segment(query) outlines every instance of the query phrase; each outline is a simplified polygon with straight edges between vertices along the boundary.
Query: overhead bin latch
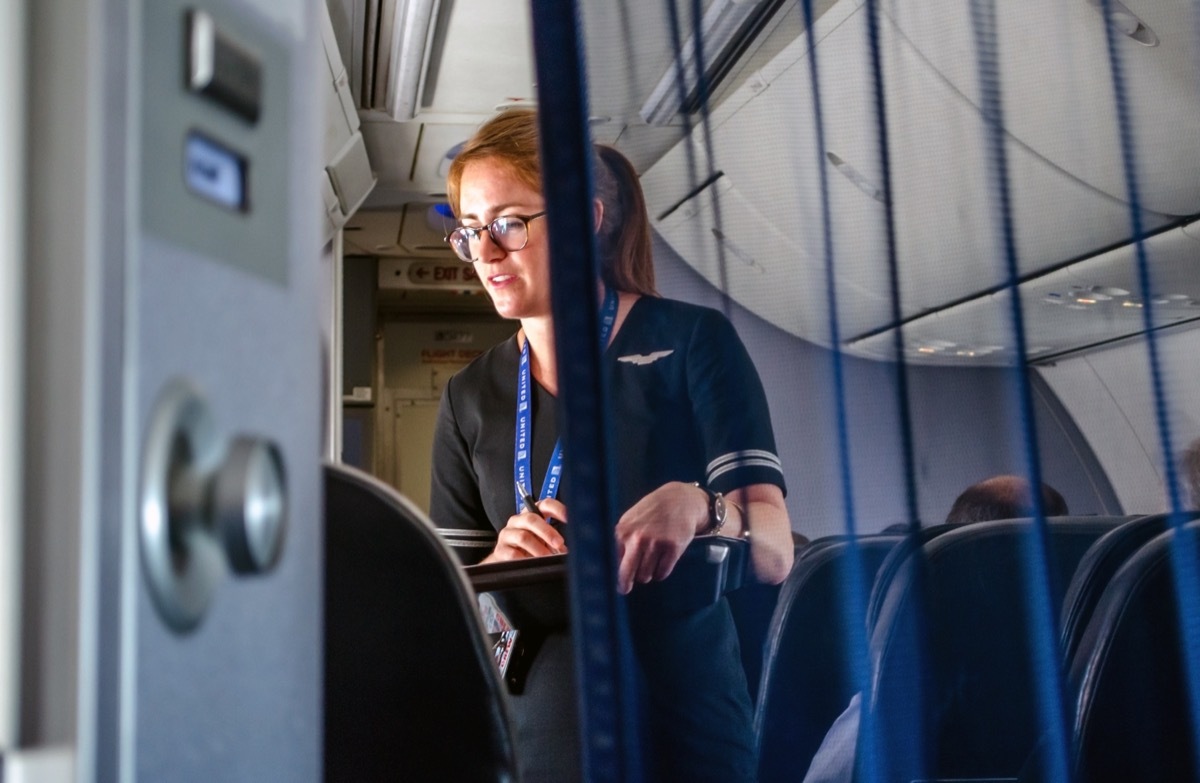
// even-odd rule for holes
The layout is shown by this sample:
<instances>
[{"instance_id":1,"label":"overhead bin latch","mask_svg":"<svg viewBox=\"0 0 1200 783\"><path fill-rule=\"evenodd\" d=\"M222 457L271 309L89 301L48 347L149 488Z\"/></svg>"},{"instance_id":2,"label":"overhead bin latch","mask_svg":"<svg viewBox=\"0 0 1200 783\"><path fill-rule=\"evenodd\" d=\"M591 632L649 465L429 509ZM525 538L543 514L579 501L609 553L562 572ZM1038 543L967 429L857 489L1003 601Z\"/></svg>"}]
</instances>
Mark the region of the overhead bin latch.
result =
<instances>
[{"instance_id":1,"label":"overhead bin latch","mask_svg":"<svg viewBox=\"0 0 1200 783\"><path fill-rule=\"evenodd\" d=\"M1157 35L1131 10L1118 0L1086 0L1103 18L1107 9L1107 17L1114 30L1145 46L1152 47L1157 46L1159 42Z\"/></svg>"}]
</instances>

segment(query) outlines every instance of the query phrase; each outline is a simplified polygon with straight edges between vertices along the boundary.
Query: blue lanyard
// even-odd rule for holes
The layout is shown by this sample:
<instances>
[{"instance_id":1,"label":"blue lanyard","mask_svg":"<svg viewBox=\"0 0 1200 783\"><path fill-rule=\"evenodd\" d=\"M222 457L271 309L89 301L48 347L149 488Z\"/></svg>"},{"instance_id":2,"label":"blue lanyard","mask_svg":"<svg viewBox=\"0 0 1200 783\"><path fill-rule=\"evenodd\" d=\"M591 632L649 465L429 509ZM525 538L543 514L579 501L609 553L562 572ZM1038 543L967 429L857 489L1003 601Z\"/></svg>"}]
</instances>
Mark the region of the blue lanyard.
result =
<instances>
[{"instance_id":1,"label":"blue lanyard","mask_svg":"<svg viewBox=\"0 0 1200 783\"><path fill-rule=\"evenodd\" d=\"M521 350L518 375L516 425L514 456L514 470L516 486L529 489L531 476L532 427L531 404L531 379L529 342L527 338ZM559 438L554 447L545 476L539 500L556 497L560 481L563 461L561 443ZM614 289L607 288L601 311L600 343L602 352L607 345L618 309L618 295ZM517 514L526 509L520 492L514 487Z\"/></svg>"}]
</instances>

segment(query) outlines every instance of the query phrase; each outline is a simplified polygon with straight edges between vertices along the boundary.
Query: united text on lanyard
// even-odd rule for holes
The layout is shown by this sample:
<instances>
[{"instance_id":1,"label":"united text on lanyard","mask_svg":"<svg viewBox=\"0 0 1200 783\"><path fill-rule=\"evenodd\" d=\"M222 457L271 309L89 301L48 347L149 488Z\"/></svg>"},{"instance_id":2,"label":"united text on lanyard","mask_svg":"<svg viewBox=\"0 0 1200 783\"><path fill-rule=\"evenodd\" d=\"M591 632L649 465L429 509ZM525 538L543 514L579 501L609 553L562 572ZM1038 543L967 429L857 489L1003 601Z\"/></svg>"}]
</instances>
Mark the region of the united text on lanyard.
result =
<instances>
[{"instance_id":1,"label":"united text on lanyard","mask_svg":"<svg viewBox=\"0 0 1200 783\"><path fill-rule=\"evenodd\" d=\"M515 502L517 514L525 510L520 488L530 488L531 476L532 427L530 351L529 341L525 340L521 350L518 375L515 445L514 452ZM561 477L563 459L561 439L557 439L545 475L539 500L556 497ZM607 287L601 311L600 340L602 351L607 344L615 320L618 307L618 295L612 287Z\"/></svg>"}]
</instances>

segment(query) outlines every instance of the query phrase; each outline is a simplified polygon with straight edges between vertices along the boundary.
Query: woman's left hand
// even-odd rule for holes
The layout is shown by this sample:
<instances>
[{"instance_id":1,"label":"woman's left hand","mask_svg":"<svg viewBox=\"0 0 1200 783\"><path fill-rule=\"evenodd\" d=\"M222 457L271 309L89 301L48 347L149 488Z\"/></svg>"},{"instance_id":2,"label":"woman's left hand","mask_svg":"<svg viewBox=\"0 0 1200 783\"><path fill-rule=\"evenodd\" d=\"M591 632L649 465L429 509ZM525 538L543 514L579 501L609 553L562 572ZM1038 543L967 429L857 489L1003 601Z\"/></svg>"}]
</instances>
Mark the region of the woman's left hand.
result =
<instances>
[{"instance_id":1,"label":"woman's left hand","mask_svg":"<svg viewBox=\"0 0 1200 783\"><path fill-rule=\"evenodd\" d=\"M692 484L680 482L670 482L649 493L622 515L616 527L618 566L618 590L623 594L629 593L635 583L644 583L665 579L671 572L688 545L709 522L708 498L706 492Z\"/></svg>"}]
</instances>

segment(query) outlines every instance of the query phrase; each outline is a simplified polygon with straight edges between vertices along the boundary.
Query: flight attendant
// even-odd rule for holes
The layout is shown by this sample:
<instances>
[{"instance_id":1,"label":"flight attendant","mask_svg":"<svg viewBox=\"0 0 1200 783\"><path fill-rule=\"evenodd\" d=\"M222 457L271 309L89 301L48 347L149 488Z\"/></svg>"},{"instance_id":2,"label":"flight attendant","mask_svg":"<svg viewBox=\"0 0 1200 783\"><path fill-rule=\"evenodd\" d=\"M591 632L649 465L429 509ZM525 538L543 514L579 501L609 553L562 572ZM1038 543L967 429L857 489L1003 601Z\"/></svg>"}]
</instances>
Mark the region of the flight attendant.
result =
<instances>
[{"instance_id":1,"label":"flight attendant","mask_svg":"<svg viewBox=\"0 0 1200 783\"><path fill-rule=\"evenodd\" d=\"M792 562L793 541L784 499L785 488L764 393L753 364L731 324L717 311L659 297L655 293L649 224L636 172L619 151L598 145L594 165L597 192L594 204L601 272L597 285L616 452L618 590L626 595L642 700L643 745L651 780L754 780L751 708L732 618L725 600L680 617L639 598L637 585L667 578L689 543L699 536L718 534L748 539L754 573L761 582L776 584L785 579ZM518 333L478 358L446 383L434 441L431 517L440 527L496 532L495 545L485 561L511 560L566 552L565 536L547 519L569 523L569 510L560 498L563 455L556 431L557 360L551 309L550 261L534 111L507 111L484 124L453 161L448 178L448 197L459 224L446 238L459 259L472 264L500 316L520 321ZM578 777L578 750L569 641L552 633L535 659L525 694L514 699L520 760L526 779L564 780ZM521 488L535 496L537 514L523 501Z\"/></svg>"}]
</instances>

